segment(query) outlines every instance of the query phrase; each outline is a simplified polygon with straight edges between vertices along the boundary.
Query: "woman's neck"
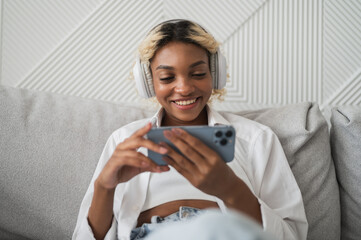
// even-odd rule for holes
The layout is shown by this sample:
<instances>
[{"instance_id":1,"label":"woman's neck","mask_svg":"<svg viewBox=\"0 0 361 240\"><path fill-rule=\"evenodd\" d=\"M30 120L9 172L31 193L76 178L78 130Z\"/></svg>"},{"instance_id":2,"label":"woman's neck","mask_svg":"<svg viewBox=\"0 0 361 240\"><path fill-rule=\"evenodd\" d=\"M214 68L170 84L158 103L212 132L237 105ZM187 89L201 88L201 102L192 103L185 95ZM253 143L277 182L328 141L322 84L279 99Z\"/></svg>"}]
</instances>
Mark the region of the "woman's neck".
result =
<instances>
[{"instance_id":1,"label":"woman's neck","mask_svg":"<svg viewBox=\"0 0 361 240\"><path fill-rule=\"evenodd\" d=\"M207 110L205 106L204 108L200 113L197 118L191 121L184 121L174 118L170 117L164 109L164 114L161 122L161 126L184 126L203 125L208 125L208 119Z\"/></svg>"}]
</instances>

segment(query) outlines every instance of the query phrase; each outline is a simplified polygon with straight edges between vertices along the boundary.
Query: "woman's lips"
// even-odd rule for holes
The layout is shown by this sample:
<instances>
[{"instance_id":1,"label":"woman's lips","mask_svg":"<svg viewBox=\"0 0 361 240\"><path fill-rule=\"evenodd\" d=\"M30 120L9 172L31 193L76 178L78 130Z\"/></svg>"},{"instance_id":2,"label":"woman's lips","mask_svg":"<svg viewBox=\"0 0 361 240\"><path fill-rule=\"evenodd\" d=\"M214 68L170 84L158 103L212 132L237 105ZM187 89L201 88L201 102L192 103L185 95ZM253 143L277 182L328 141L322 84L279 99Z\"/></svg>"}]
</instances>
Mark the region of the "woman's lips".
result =
<instances>
[{"instance_id":1,"label":"woman's lips","mask_svg":"<svg viewBox=\"0 0 361 240\"><path fill-rule=\"evenodd\" d=\"M194 108L198 103L200 98L198 97L199 98L189 99L191 100L186 100L172 101L172 105L173 104L179 109L184 110L188 110Z\"/></svg>"}]
</instances>

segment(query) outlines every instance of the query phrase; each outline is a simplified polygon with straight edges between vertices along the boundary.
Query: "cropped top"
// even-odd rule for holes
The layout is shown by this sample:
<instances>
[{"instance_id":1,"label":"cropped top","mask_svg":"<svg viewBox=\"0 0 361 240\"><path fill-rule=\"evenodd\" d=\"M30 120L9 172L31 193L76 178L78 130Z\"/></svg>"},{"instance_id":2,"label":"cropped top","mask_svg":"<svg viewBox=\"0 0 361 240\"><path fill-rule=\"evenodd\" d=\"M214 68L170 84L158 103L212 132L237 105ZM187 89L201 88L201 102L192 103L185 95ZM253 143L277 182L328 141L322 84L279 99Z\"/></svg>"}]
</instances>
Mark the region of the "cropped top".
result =
<instances>
[{"instance_id":1,"label":"cropped top","mask_svg":"<svg viewBox=\"0 0 361 240\"><path fill-rule=\"evenodd\" d=\"M217 198L211 195L205 193L196 188L188 182L189 181L180 174L171 166L169 172L164 172L160 174L156 173L150 173L147 193L145 201L141 211L144 211L165 203L177 200L190 199L196 199L207 200L217 202Z\"/></svg>"}]
</instances>

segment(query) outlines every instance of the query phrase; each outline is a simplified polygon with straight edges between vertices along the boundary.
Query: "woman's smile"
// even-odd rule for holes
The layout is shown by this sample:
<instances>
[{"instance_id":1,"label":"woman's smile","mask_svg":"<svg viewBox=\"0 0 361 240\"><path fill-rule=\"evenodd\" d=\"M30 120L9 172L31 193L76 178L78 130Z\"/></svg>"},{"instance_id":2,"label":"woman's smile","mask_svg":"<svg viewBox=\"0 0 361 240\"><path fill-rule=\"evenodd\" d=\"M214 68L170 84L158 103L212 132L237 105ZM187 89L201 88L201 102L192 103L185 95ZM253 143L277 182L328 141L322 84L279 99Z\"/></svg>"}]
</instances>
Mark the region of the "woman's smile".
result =
<instances>
[{"instance_id":1,"label":"woman's smile","mask_svg":"<svg viewBox=\"0 0 361 240\"><path fill-rule=\"evenodd\" d=\"M172 102L174 102L178 105L184 105L182 106L186 105L189 105L195 103L198 98L194 98L196 99L186 100L176 100Z\"/></svg>"},{"instance_id":2,"label":"woman's smile","mask_svg":"<svg viewBox=\"0 0 361 240\"><path fill-rule=\"evenodd\" d=\"M181 100L176 100L172 101L175 105L178 108L182 110L187 110L191 109L196 106L199 102L200 97L196 98L184 100L180 99Z\"/></svg>"}]
</instances>

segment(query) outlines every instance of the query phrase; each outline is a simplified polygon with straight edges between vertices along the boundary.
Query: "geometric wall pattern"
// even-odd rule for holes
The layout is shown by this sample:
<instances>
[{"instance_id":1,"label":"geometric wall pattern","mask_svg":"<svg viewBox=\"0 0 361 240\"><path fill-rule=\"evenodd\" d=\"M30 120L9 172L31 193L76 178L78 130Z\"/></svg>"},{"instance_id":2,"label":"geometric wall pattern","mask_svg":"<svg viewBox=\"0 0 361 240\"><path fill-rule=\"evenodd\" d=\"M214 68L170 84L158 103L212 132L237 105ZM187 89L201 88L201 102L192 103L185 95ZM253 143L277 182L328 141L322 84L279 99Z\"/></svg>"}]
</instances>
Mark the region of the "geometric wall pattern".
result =
<instances>
[{"instance_id":1,"label":"geometric wall pattern","mask_svg":"<svg viewBox=\"0 0 361 240\"><path fill-rule=\"evenodd\" d=\"M336 105L339 104L348 104L361 105L361 3L359 0L339 1L333 0L331 1L325 1L324 8L325 15L324 34L324 80L324 90L323 94L325 100L324 104Z\"/></svg>"},{"instance_id":2,"label":"geometric wall pattern","mask_svg":"<svg viewBox=\"0 0 361 240\"><path fill-rule=\"evenodd\" d=\"M82 1L64 0L60 1L52 0L48 1L44 0L36 1L6 0L1 2L3 6L2 29L2 39L3 45L2 52L3 66L2 83L9 85L17 84L26 78L36 66L40 66L44 59L58 48L67 37L91 14L94 9L101 1L97 0Z\"/></svg>"},{"instance_id":3,"label":"geometric wall pattern","mask_svg":"<svg viewBox=\"0 0 361 240\"><path fill-rule=\"evenodd\" d=\"M134 82L129 79L137 45L149 29L157 23L172 18L187 18L199 23L211 32L222 44L222 49L228 61L229 80L226 85L227 93L224 103L215 103L215 108L232 111L250 108L258 108L276 106L305 101L314 101L320 104L322 108L338 104L346 104L361 105L361 1L357 0L342 1L338 0L296 0L292 1L274 0L225 0L221 1L207 0L190 1L160 0L145 1L139 0L110 1L104 0L40 0L34 1L12 0L2 0L1 5L1 84L115 102L144 103L137 95Z\"/></svg>"},{"instance_id":4,"label":"geometric wall pattern","mask_svg":"<svg viewBox=\"0 0 361 240\"><path fill-rule=\"evenodd\" d=\"M229 109L234 109L242 103L246 106L255 107L262 105L263 107L305 101L322 102L322 30L322 1L275 1L269 0L230 38L224 44L226 53L231 63L230 70L232 83L229 90L229 105L235 105Z\"/></svg>"}]
</instances>

